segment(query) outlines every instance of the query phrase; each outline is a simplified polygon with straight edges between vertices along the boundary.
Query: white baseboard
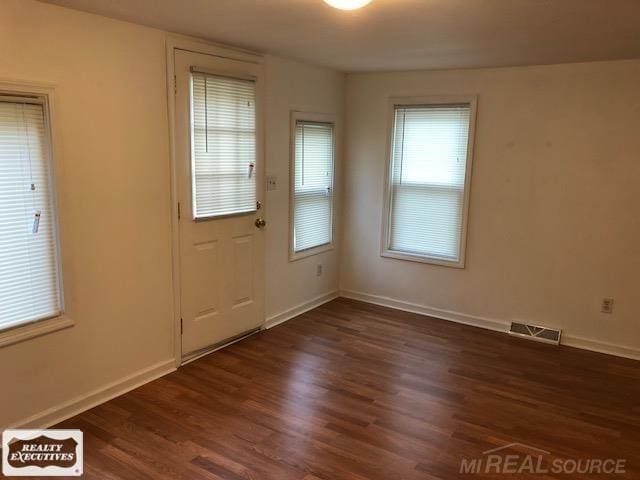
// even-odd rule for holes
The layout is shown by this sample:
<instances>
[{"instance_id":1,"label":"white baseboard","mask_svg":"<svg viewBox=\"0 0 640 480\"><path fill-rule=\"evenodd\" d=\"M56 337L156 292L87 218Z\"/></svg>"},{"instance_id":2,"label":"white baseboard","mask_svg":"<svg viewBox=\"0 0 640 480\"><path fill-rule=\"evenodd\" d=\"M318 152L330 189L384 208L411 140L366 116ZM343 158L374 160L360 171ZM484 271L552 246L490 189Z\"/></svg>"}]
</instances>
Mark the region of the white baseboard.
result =
<instances>
[{"instance_id":1,"label":"white baseboard","mask_svg":"<svg viewBox=\"0 0 640 480\"><path fill-rule=\"evenodd\" d=\"M511 322L477 316L421 305L387 297L360 292L340 290L340 296L396 309L430 316L441 319L501 332L508 332ZM568 335L563 331L561 339L562 345L633 359L640 360L640 349L576 336Z\"/></svg>"},{"instance_id":2,"label":"white baseboard","mask_svg":"<svg viewBox=\"0 0 640 480\"><path fill-rule=\"evenodd\" d=\"M493 319L486 318L438 308L421 305L387 297L360 292L341 290L340 296L369 303L433 317L467 325L475 326L495 331L506 332L509 330L510 323Z\"/></svg>"},{"instance_id":3,"label":"white baseboard","mask_svg":"<svg viewBox=\"0 0 640 480\"><path fill-rule=\"evenodd\" d=\"M264 325L265 330L280 324L297 316L332 300L339 296L339 292L336 290L319 296L312 299L278 314L268 317Z\"/></svg>"},{"instance_id":4,"label":"white baseboard","mask_svg":"<svg viewBox=\"0 0 640 480\"><path fill-rule=\"evenodd\" d=\"M636 360L640 360L640 349L617 344L614 344L597 340L589 339L582 337L563 334L561 340L561 344L572 347L618 356Z\"/></svg>"},{"instance_id":5,"label":"white baseboard","mask_svg":"<svg viewBox=\"0 0 640 480\"><path fill-rule=\"evenodd\" d=\"M141 370L121 379L43 411L17 422L9 428L20 428L41 429L49 427L123 394L149 382L176 370L175 359L170 359Z\"/></svg>"}]
</instances>

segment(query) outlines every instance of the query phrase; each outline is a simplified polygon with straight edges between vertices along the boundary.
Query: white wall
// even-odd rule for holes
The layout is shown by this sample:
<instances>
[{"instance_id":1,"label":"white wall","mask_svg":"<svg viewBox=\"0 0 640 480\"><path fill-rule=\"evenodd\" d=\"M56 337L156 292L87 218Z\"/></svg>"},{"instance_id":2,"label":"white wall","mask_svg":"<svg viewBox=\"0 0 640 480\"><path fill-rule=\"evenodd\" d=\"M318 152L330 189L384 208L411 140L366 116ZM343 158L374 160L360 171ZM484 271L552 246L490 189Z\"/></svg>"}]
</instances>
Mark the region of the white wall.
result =
<instances>
[{"instance_id":1,"label":"white wall","mask_svg":"<svg viewBox=\"0 0 640 480\"><path fill-rule=\"evenodd\" d=\"M640 284L640 134L640 61L611 62L517 68L369 74L356 74L347 76L345 200L341 289L368 294L364 298L381 301L373 295L464 314L452 316L465 321L487 323L517 320L563 328L569 342L621 352L606 342L640 352L640 304L637 297ZM387 131L387 97L394 95L478 94L478 117L470 203L466 269L461 270L379 257ZM614 314L600 314L602 297L615 297ZM589 345L576 336L598 341Z\"/></svg>"},{"instance_id":2,"label":"white wall","mask_svg":"<svg viewBox=\"0 0 640 480\"><path fill-rule=\"evenodd\" d=\"M53 82L56 86L57 128L60 134L57 179L67 313L77 323L69 329L0 348L0 376L4 390L0 398L0 428L43 413L34 423L56 418L56 408L140 373L140 379L174 368L171 267L170 204L170 175L165 58L165 32L28 0L3 0L0 4L0 79ZM343 76L334 72L269 57L266 63L268 88L267 123L267 170L277 173L280 187L267 198L268 231L266 252L269 259L267 302L270 316L285 311L320 294L337 289L336 252L322 256L328 273L317 280L309 262L290 265L286 256L287 182L289 107L299 105L323 111L341 112Z\"/></svg>"}]
</instances>

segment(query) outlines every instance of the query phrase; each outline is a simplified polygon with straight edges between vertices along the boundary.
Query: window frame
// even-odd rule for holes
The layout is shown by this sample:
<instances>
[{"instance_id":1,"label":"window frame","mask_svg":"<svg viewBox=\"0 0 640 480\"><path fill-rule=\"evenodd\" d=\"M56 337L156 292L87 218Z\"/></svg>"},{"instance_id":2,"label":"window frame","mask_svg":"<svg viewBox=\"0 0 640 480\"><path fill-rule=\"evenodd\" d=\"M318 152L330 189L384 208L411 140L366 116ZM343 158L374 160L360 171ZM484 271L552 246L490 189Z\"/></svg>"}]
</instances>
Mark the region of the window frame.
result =
<instances>
[{"instance_id":1,"label":"window frame","mask_svg":"<svg viewBox=\"0 0 640 480\"><path fill-rule=\"evenodd\" d=\"M65 301L64 269L63 264L61 239L56 175L58 158L58 151L56 147L59 143L55 109L55 85L48 83L0 80L0 97L20 97L33 98L36 102L43 105L47 151L45 160L48 164L49 170L50 198L54 229L55 252L57 259L58 293L60 304L60 313L51 317L28 321L7 327L0 326L0 348L73 326L75 321L67 315L67 305Z\"/></svg>"},{"instance_id":2,"label":"window frame","mask_svg":"<svg viewBox=\"0 0 640 480\"><path fill-rule=\"evenodd\" d=\"M477 110L477 95L440 95L434 96L389 97L388 102L387 121L387 147L383 201L382 231L379 256L389 258L461 269L465 268L467 235L473 158ZM401 252L390 248L391 230L392 197L391 192L392 186L393 150L393 140L395 124L395 108L401 106L443 106L455 104L468 104L470 108L469 125L467 144L467 152L460 237L459 242L460 248L458 261L447 260L440 257L423 254Z\"/></svg>"},{"instance_id":3,"label":"window frame","mask_svg":"<svg viewBox=\"0 0 640 480\"><path fill-rule=\"evenodd\" d=\"M290 116L290 142L289 187L289 261L291 262L333 250L335 247L336 215L336 162L337 158L336 137L336 116L333 114L317 113L293 110ZM295 162L296 140L296 126L299 121L331 124L333 127L333 143L332 147L333 151L332 179L331 216L331 242L297 252L295 251L294 238L295 189Z\"/></svg>"}]
</instances>

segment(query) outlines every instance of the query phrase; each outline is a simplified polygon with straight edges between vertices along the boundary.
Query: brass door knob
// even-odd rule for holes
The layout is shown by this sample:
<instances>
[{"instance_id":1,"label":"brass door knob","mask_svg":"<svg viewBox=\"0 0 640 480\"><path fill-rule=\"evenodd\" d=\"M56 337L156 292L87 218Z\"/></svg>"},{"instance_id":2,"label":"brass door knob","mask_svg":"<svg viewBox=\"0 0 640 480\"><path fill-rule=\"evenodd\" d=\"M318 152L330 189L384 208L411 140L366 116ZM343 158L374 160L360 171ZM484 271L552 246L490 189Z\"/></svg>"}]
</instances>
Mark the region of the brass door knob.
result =
<instances>
[{"instance_id":1,"label":"brass door knob","mask_svg":"<svg viewBox=\"0 0 640 480\"><path fill-rule=\"evenodd\" d=\"M266 226L266 220L264 220L264 219L260 217L256 219L254 223L257 228L262 228Z\"/></svg>"}]
</instances>

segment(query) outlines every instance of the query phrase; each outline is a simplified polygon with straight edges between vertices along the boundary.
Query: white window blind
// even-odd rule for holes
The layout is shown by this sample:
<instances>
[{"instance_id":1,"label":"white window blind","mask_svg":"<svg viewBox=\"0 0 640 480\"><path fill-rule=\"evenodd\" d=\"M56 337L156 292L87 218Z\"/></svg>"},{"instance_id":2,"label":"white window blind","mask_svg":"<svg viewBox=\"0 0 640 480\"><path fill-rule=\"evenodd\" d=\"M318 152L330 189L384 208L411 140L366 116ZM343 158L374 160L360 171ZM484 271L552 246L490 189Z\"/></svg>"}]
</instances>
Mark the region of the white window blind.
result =
<instances>
[{"instance_id":1,"label":"white window blind","mask_svg":"<svg viewBox=\"0 0 640 480\"><path fill-rule=\"evenodd\" d=\"M192 172L193 210L195 218L220 216L246 213L256 211L256 185L255 181L256 143L256 98L254 81L193 72L192 77Z\"/></svg>"},{"instance_id":2,"label":"white window blind","mask_svg":"<svg viewBox=\"0 0 640 480\"><path fill-rule=\"evenodd\" d=\"M293 224L293 247L295 253L332 243L333 187L334 149L334 129L333 124L297 120L295 127L294 189Z\"/></svg>"},{"instance_id":3,"label":"white window blind","mask_svg":"<svg viewBox=\"0 0 640 480\"><path fill-rule=\"evenodd\" d=\"M62 311L59 284L55 216L52 193L48 148L48 134L43 103L26 103L22 100L3 97L0 101L0 329L13 327L20 324L58 316Z\"/></svg>"},{"instance_id":4,"label":"white window blind","mask_svg":"<svg viewBox=\"0 0 640 480\"><path fill-rule=\"evenodd\" d=\"M454 263L459 261L465 197L465 183L471 107L468 103L463 105L395 106L391 159L390 210L388 245L390 250Z\"/></svg>"}]
</instances>

